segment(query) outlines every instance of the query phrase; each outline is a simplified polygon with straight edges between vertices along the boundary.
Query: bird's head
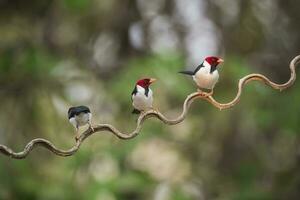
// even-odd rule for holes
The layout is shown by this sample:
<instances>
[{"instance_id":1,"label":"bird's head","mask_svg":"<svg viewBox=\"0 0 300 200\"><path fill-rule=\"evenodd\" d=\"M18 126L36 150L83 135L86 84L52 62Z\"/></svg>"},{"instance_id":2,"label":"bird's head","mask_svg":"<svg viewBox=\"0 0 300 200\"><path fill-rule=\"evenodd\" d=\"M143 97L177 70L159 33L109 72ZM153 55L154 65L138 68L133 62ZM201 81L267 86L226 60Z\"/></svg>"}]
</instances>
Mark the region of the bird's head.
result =
<instances>
[{"instance_id":1,"label":"bird's head","mask_svg":"<svg viewBox=\"0 0 300 200\"><path fill-rule=\"evenodd\" d=\"M136 82L136 85L140 86L144 88L148 88L152 83L156 81L156 79L152 78L143 78L145 79L141 79Z\"/></svg>"},{"instance_id":2,"label":"bird's head","mask_svg":"<svg viewBox=\"0 0 300 200\"><path fill-rule=\"evenodd\" d=\"M220 63L224 62L224 60L218 57L214 56L208 56L210 57L207 57L206 56L205 61L211 66L217 67Z\"/></svg>"}]
</instances>

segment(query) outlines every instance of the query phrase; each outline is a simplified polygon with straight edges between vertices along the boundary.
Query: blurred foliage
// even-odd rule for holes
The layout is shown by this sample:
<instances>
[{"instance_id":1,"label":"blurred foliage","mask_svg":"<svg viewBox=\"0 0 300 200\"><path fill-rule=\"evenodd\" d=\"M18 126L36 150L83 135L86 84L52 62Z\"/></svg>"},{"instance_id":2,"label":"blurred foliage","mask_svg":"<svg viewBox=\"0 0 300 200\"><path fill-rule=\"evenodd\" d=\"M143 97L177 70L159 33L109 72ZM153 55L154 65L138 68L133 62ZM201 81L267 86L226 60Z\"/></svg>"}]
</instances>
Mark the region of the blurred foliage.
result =
<instances>
[{"instance_id":1,"label":"blurred foliage","mask_svg":"<svg viewBox=\"0 0 300 200\"><path fill-rule=\"evenodd\" d=\"M1 98L0 129L0 143L5 144L17 151L21 150L28 141L37 137L49 139L59 147L66 149L74 144L73 130L66 117L68 106L83 104L90 106L94 115L94 123L111 123L123 131L131 131L135 126L137 116L131 114L132 109L130 95L136 80L142 77L154 77L159 80L152 87L155 97L155 106L169 117L176 117L181 111L181 107L186 95L195 91L195 85L190 78L177 74L179 70L195 67L208 54L222 55L226 62L220 68L220 81L215 90L215 97L222 102L230 101L236 93L238 79L250 73L261 73L278 82L284 82L289 78L288 62L299 52L300 40L299 11L300 3L292 0L245 1L165 0L148 1L144 0L62 0L33 0L29 1L15 0L0 0L0 94ZM166 126L156 120L150 120L145 123L139 136L129 141L122 141L107 133L99 133L88 139L73 157L60 158L41 148L34 151L24 160L12 160L0 154L0 199L88 199L111 200L122 199L189 200L195 199L238 200L300 199L300 162L299 158L300 132L300 93L300 85L298 80L293 87L280 93L260 83L251 83L245 87L240 103L233 108L221 112L206 102L197 101L193 104L186 120L177 126Z\"/></svg>"}]
</instances>

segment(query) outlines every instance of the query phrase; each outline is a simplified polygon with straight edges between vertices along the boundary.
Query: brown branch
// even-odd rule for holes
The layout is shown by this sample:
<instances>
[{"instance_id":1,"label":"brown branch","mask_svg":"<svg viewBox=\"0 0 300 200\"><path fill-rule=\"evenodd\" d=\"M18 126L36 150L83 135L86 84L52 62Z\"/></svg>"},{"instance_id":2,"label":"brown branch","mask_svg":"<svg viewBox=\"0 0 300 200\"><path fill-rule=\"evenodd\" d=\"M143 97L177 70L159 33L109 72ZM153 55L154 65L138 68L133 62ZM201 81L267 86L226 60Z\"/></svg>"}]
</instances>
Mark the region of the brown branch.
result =
<instances>
[{"instance_id":1,"label":"brown branch","mask_svg":"<svg viewBox=\"0 0 300 200\"><path fill-rule=\"evenodd\" d=\"M113 126L109 124L100 124L95 126L93 131L90 129L86 130L80 137L76 144L68 150L63 150L59 149L55 146L49 141L45 139L34 139L28 143L25 147L23 151L19 152L15 152L11 149L4 145L0 145L0 152L5 155L9 156L16 159L23 159L37 146L42 146L58 156L70 156L76 153L79 149L84 140L93 134L97 132L106 131L110 132L116 136L121 139L132 139L138 135L142 127L142 125L146 119L156 117L164 123L170 125L174 125L179 123L183 121L187 114L189 108L192 103L196 98L200 98L205 100L221 110L231 108L239 102L242 92L244 86L251 81L259 81L273 88L281 91L288 88L293 85L296 79L296 74L295 69L296 65L300 62L300 54L291 61L290 66L291 75L289 80L285 83L281 84L277 84L271 81L266 77L260 74L250 74L246 76L239 80L238 87L238 91L236 96L231 102L227 103L220 103L211 96L202 96L197 92L188 95L184 102L183 107L183 111L178 117L174 119L170 119L166 118L163 114L157 111L149 111L144 113L139 116L136 127L134 131L130 133L124 133L120 131Z\"/></svg>"}]
</instances>

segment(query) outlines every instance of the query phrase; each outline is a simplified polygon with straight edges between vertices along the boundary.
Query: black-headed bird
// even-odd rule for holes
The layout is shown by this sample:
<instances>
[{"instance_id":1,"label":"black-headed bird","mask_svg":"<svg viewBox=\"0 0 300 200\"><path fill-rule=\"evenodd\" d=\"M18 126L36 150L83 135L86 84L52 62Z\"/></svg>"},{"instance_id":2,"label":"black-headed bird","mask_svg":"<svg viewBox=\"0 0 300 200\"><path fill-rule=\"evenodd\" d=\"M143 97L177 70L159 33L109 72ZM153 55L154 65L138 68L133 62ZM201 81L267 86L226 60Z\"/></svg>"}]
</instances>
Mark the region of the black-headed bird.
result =
<instances>
[{"instance_id":1,"label":"black-headed bird","mask_svg":"<svg viewBox=\"0 0 300 200\"><path fill-rule=\"evenodd\" d=\"M93 131L95 131L94 130L91 123L92 117L92 115L89 108L86 106L77 106L75 107L70 107L68 111L68 114L69 122L75 127L76 131L75 139L76 141L78 140L80 136L79 131L79 127L88 124L90 129Z\"/></svg>"},{"instance_id":2,"label":"black-headed bird","mask_svg":"<svg viewBox=\"0 0 300 200\"><path fill-rule=\"evenodd\" d=\"M205 96L212 95L215 84L217 83L219 78L219 74L217 68L218 65L224 61L223 59L213 56L208 56L210 57L206 57L204 61L193 71L182 71L178 73L180 73L192 76L194 80L199 88L199 92L205 95ZM211 91L209 93L203 92L202 93L201 89L207 89Z\"/></svg>"},{"instance_id":3,"label":"black-headed bird","mask_svg":"<svg viewBox=\"0 0 300 200\"><path fill-rule=\"evenodd\" d=\"M151 84L157 80L153 78L145 78L137 81L135 86L134 89L131 94L133 108L135 109L131 112L134 114L139 114L142 112L144 112L153 109L153 93L150 87Z\"/></svg>"}]
</instances>

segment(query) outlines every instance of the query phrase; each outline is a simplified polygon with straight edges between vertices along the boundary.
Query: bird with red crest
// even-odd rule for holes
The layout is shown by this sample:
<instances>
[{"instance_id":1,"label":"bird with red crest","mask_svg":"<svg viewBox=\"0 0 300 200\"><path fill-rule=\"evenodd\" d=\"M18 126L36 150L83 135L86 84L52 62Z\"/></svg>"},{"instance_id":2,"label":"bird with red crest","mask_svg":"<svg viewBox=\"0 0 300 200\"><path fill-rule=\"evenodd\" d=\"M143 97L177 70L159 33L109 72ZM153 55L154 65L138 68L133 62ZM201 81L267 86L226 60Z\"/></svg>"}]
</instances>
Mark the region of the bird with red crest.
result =
<instances>
[{"instance_id":1,"label":"bird with red crest","mask_svg":"<svg viewBox=\"0 0 300 200\"><path fill-rule=\"evenodd\" d=\"M151 84L157 80L153 78L144 78L137 81L133 90L131 94L132 104L134 108L135 109L131 112L134 114L140 114L141 112L145 112L149 110L153 109L153 93L150 87Z\"/></svg>"},{"instance_id":2,"label":"bird with red crest","mask_svg":"<svg viewBox=\"0 0 300 200\"><path fill-rule=\"evenodd\" d=\"M199 88L198 90L201 95L206 96L211 96L216 83L217 83L219 78L219 74L217 69L219 64L223 62L224 62L224 60L218 57L214 56L208 56L210 57L206 57L204 61L193 71L182 71L178 73L180 73L192 76L195 82ZM206 89L211 91L209 92L203 92L202 89Z\"/></svg>"}]
</instances>

